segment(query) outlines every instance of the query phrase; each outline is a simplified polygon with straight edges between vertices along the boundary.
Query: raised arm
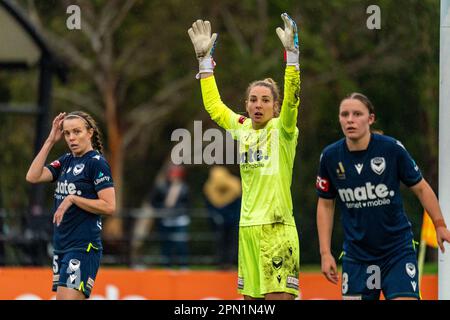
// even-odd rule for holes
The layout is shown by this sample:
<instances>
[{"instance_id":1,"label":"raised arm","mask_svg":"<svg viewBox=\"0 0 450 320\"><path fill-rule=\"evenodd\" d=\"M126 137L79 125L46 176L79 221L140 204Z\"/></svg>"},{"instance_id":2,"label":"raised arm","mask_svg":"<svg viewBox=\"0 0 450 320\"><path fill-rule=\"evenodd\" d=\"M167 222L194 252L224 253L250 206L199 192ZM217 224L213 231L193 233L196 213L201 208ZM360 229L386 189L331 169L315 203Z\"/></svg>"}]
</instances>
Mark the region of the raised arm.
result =
<instances>
[{"instance_id":1,"label":"raised arm","mask_svg":"<svg viewBox=\"0 0 450 320\"><path fill-rule=\"evenodd\" d=\"M199 72L195 78L200 79L203 100L206 111L210 114L211 118L220 126L225 129L234 129L238 122L239 116L230 109L222 102L213 74L215 63L212 57L214 51L217 38L217 34L215 33L211 35L211 25L209 21L197 20L188 31L188 33L193 44L197 58L199 62Z\"/></svg>"},{"instance_id":2,"label":"raised arm","mask_svg":"<svg viewBox=\"0 0 450 320\"><path fill-rule=\"evenodd\" d=\"M294 135L297 121L298 109L300 102L300 81L299 58L299 47L297 26L294 20L287 14L283 13L281 16L284 22L284 30L278 27L276 31L285 49L286 63L284 94L283 103L281 109L280 118L283 130L289 135Z\"/></svg>"},{"instance_id":3,"label":"raised arm","mask_svg":"<svg viewBox=\"0 0 450 320\"><path fill-rule=\"evenodd\" d=\"M26 181L32 183L49 182L53 180L53 176L49 169L45 167L45 163L49 153L55 143L61 139L62 135L61 126L65 116L65 113L61 113L55 117L52 124L52 128L48 137L41 149L34 159L29 168L26 177Z\"/></svg>"}]
</instances>

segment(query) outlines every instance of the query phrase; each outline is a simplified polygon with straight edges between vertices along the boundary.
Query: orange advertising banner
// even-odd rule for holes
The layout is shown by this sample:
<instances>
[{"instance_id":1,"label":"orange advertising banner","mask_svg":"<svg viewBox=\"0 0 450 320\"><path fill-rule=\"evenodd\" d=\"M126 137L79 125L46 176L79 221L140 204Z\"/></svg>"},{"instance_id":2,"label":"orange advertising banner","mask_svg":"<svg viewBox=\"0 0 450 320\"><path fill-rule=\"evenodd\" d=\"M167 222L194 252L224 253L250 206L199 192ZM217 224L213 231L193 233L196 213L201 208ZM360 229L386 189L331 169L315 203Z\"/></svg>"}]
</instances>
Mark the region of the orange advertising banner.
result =
<instances>
[{"instance_id":1,"label":"orange advertising banner","mask_svg":"<svg viewBox=\"0 0 450 320\"><path fill-rule=\"evenodd\" d=\"M146 270L140 270L105 268L100 268L90 299L101 300L137 300L141 299L158 300L184 300L223 299L227 300L242 299L242 296L237 293L237 273L233 271L212 271ZM50 268L0 268L0 300L47 300L55 298L55 293L51 291L52 279L52 272ZM307 300L314 299L326 300L333 299L340 299L340 285L334 285L330 283L319 273L300 273L301 299ZM422 299L437 300L437 277L433 275L424 275L422 285Z\"/></svg>"}]
</instances>

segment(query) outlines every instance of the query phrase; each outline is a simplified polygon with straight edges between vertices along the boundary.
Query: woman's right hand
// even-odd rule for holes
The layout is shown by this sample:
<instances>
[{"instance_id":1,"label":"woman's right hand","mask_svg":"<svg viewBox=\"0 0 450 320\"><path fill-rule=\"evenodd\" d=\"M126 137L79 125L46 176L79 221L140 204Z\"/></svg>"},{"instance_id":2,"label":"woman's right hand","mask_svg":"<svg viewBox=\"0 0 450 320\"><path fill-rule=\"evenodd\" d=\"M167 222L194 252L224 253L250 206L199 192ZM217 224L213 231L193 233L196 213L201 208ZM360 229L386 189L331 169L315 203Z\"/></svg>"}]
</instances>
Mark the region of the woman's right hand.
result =
<instances>
[{"instance_id":1,"label":"woman's right hand","mask_svg":"<svg viewBox=\"0 0 450 320\"><path fill-rule=\"evenodd\" d=\"M55 143L61 139L63 133L62 132L62 124L64 120L66 114L64 111L63 113L59 113L54 119L52 123L52 127L49 135L47 140L48 140L53 143Z\"/></svg>"},{"instance_id":2,"label":"woman's right hand","mask_svg":"<svg viewBox=\"0 0 450 320\"><path fill-rule=\"evenodd\" d=\"M215 63L212 57L214 51L217 38L217 33L211 34L211 26L209 21L198 20L193 23L191 28L188 29L188 33L191 40L193 44L195 50L196 56L199 62L199 72L196 77L198 80L203 73L208 75L212 74L215 66Z\"/></svg>"},{"instance_id":3,"label":"woman's right hand","mask_svg":"<svg viewBox=\"0 0 450 320\"><path fill-rule=\"evenodd\" d=\"M193 23L191 28L189 28L188 33L193 44L195 51L197 59L200 60L204 58L208 58L212 56L214 49L214 45L216 41L217 37L216 33L211 34L211 26L209 21L198 20Z\"/></svg>"},{"instance_id":4,"label":"woman's right hand","mask_svg":"<svg viewBox=\"0 0 450 320\"><path fill-rule=\"evenodd\" d=\"M334 284L337 284L339 279L338 271L334 257L330 254L323 254L321 257L321 270L324 275L327 279L329 281Z\"/></svg>"}]
</instances>

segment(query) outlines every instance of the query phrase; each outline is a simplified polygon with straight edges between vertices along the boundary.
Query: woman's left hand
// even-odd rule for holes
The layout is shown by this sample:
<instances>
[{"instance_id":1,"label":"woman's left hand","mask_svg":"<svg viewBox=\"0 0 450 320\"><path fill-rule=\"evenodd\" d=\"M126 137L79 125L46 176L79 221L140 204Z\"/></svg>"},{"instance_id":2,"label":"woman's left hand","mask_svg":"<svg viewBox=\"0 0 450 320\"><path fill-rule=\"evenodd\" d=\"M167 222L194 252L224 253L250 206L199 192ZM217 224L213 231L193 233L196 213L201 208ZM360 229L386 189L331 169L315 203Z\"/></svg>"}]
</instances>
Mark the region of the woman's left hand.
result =
<instances>
[{"instance_id":1,"label":"woman's left hand","mask_svg":"<svg viewBox=\"0 0 450 320\"><path fill-rule=\"evenodd\" d=\"M289 51L298 53L299 49L298 32L297 26L295 22L287 13L282 13L281 17L284 22L284 31L281 27L276 28L276 32L280 39L286 51Z\"/></svg>"},{"instance_id":2,"label":"woman's left hand","mask_svg":"<svg viewBox=\"0 0 450 320\"><path fill-rule=\"evenodd\" d=\"M73 195L69 195L65 197L65 198L59 206L56 211L53 218L53 223L55 224L56 222L57 227L59 226L62 220L64 215L68 209L73 203Z\"/></svg>"},{"instance_id":3,"label":"woman's left hand","mask_svg":"<svg viewBox=\"0 0 450 320\"><path fill-rule=\"evenodd\" d=\"M443 254L445 251L444 242L446 242L450 243L450 231L445 227L438 227L436 230L437 241L441 251Z\"/></svg>"},{"instance_id":4,"label":"woman's left hand","mask_svg":"<svg viewBox=\"0 0 450 320\"><path fill-rule=\"evenodd\" d=\"M284 22L284 31L281 27L276 28L276 32L282 43L285 49L285 56L286 64L296 66L297 70L299 69L299 50L298 31L297 26L295 22L287 13L282 13L281 17Z\"/></svg>"}]
</instances>

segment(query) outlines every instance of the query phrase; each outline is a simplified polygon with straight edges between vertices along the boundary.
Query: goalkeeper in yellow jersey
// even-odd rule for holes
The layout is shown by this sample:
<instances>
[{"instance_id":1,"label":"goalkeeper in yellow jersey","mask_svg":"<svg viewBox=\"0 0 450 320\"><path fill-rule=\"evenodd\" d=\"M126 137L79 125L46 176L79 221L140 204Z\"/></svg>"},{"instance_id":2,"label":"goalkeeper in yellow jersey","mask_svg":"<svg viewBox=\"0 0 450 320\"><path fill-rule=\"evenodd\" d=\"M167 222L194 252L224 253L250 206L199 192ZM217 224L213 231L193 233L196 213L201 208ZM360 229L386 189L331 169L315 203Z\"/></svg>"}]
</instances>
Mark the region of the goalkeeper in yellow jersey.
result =
<instances>
[{"instance_id":1,"label":"goalkeeper in yellow jersey","mask_svg":"<svg viewBox=\"0 0 450 320\"><path fill-rule=\"evenodd\" d=\"M197 20L188 31L199 62L199 72L197 76L200 80L203 100L206 110L217 124L230 132L235 139L239 141L240 163L240 170L242 182L242 200L239 231L238 274L238 291L247 299L270 299L291 300L298 296L299 288L299 241L293 213L290 188L298 135L297 121L300 85L299 54L297 26L293 20L285 13L281 15L284 22L284 30L278 27L276 31L285 49L286 62L284 96L282 105L277 84L271 78L252 82L246 91L246 108L249 118L236 114L221 101L213 73L215 63L212 58L217 34L211 34L211 26L209 21Z\"/></svg>"}]
</instances>

